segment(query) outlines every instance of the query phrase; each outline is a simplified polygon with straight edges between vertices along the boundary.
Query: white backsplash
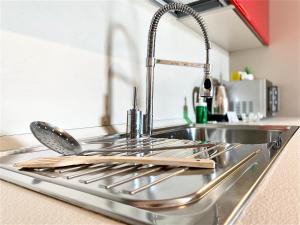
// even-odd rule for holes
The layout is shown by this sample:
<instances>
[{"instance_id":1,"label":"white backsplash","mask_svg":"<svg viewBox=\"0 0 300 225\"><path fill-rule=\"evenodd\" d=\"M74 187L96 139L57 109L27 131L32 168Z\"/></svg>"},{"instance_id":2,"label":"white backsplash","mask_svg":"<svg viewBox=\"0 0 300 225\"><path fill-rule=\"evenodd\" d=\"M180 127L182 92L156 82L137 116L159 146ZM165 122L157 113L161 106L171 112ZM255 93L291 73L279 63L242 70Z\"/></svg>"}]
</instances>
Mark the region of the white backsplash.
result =
<instances>
[{"instance_id":1,"label":"white backsplash","mask_svg":"<svg viewBox=\"0 0 300 225\"><path fill-rule=\"evenodd\" d=\"M105 114L105 97L108 93L109 79L111 82L111 97L112 101L111 124L118 124L126 122L126 110L130 108L132 103L132 86L137 85L139 89L140 108L144 110L145 100L145 60L148 30L152 16L158 7L152 1L130 0L100 0L96 1L1 1L1 32L0 111L0 134L13 134L30 132L28 126L31 121L38 120L47 121L65 128L91 127L102 124L102 118ZM154 120L182 118L182 111L185 95L188 99L190 117L194 117L192 112L191 101L193 87L201 84L203 74L202 70L191 68L186 68L158 65L156 69L154 99ZM160 22L157 34L156 55L161 58L200 62L204 62L204 46L202 37L183 25L169 14L164 16ZM229 65L229 53L213 44L211 52L212 76L219 77L221 73L224 79L228 79Z\"/></svg>"}]
</instances>

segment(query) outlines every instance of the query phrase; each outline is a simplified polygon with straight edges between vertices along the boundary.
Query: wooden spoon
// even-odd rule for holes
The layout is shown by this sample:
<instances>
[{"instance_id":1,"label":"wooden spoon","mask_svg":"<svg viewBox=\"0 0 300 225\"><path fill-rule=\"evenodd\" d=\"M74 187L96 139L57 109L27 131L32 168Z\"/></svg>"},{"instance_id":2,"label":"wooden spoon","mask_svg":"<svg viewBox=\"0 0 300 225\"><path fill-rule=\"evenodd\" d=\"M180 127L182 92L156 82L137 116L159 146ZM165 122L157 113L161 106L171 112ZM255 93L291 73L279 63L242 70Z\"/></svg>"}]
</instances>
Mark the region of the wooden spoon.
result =
<instances>
[{"instance_id":1,"label":"wooden spoon","mask_svg":"<svg viewBox=\"0 0 300 225\"><path fill-rule=\"evenodd\" d=\"M215 168L215 162L210 159L202 159L186 158L164 157L148 157L126 156L103 156L95 155L93 156L72 156L54 157L50 157L38 158L23 162L17 163L13 166L20 168L52 168L69 166L87 164L112 163L121 163L144 164L148 164L166 166L174 166L179 167L184 166L184 167L207 168Z\"/></svg>"}]
</instances>

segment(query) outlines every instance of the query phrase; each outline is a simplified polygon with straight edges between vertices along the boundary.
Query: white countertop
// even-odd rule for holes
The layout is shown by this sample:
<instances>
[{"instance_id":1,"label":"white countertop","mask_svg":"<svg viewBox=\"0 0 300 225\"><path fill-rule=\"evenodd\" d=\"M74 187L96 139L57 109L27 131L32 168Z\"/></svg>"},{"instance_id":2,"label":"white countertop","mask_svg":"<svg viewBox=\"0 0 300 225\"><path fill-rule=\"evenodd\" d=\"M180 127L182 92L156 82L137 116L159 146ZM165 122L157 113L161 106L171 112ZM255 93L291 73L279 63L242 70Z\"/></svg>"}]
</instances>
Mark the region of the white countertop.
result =
<instances>
[{"instance_id":1,"label":"white countertop","mask_svg":"<svg viewBox=\"0 0 300 225\"><path fill-rule=\"evenodd\" d=\"M300 166L299 162L300 156L300 130L298 130L273 165L266 176L257 188L246 205L236 223L237 225L248 224L300 224ZM23 188L7 182L0 181L0 224L20 224L24 225L51 224L69 225L78 224L113 224L123 224L114 220L92 212ZM23 147L37 143L30 135L26 134L17 136L9 136L0 137L1 146L0 150L11 149L18 147ZM255 123L249 123L249 125L300 125L300 118L274 118ZM88 134L81 131L70 132L77 137L82 137ZM95 132L99 134L99 128L95 128L87 131L89 136L93 136ZM160 123L161 126L167 126L169 122Z\"/></svg>"}]
</instances>

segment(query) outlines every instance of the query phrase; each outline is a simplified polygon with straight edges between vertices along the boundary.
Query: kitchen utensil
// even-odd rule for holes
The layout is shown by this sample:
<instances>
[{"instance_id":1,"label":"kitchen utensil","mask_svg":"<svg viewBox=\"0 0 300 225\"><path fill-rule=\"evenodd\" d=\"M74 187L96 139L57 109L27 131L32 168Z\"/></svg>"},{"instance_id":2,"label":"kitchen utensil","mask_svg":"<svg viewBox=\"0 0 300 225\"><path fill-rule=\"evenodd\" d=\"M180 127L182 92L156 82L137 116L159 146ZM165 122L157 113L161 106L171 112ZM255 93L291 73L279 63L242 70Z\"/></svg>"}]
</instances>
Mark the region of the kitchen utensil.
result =
<instances>
[{"instance_id":1,"label":"kitchen utensil","mask_svg":"<svg viewBox=\"0 0 300 225\"><path fill-rule=\"evenodd\" d=\"M69 166L87 164L110 163L127 163L148 164L168 166L174 166L178 167L180 166L202 168L215 168L215 162L210 159L196 159L186 158L164 157L158 157L154 156L150 157L125 156L103 156L95 155L93 156L75 156L53 157L47 157L34 159L27 161L15 164L15 167L22 168L52 168Z\"/></svg>"},{"instance_id":2,"label":"kitchen utensil","mask_svg":"<svg viewBox=\"0 0 300 225\"><path fill-rule=\"evenodd\" d=\"M184 149L206 147L211 147L215 145L215 143L204 143L206 144L199 143L187 144L170 146L158 147L136 147L128 142L128 147L124 149L115 148L118 146L113 144L113 142L109 142L111 143L110 147L103 148L103 144L85 144L83 148L78 141L63 129L53 126L48 123L40 121L35 121L30 124L30 128L34 136L43 144L50 149L64 155L78 155L86 153L95 152L145 152L154 151L169 150ZM142 140L146 140L142 138L140 144L143 144ZM93 149L89 148L92 146Z\"/></svg>"},{"instance_id":3,"label":"kitchen utensil","mask_svg":"<svg viewBox=\"0 0 300 225\"><path fill-rule=\"evenodd\" d=\"M71 135L61 128L55 127L48 123L40 121L35 121L30 124L30 127L31 131L36 138L44 145L49 148L55 151L64 155L68 155L79 154L82 150L82 148L78 141L74 138Z\"/></svg>"}]
</instances>

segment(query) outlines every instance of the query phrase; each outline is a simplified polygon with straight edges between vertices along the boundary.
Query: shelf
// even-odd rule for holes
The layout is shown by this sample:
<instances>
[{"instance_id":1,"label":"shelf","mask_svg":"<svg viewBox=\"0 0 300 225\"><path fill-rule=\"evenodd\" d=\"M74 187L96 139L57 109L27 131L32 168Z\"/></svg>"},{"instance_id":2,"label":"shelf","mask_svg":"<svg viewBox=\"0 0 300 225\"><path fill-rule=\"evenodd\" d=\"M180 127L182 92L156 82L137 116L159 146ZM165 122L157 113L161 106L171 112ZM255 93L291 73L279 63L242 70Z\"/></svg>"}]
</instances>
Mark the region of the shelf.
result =
<instances>
[{"instance_id":1,"label":"shelf","mask_svg":"<svg viewBox=\"0 0 300 225\"><path fill-rule=\"evenodd\" d=\"M228 6L211 10L201 13L201 17L202 16L207 26L209 38L210 40L226 50L230 52L248 49L260 47L265 46L261 40L251 28L247 22L240 15L233 5ZM194 18L188 16L177 19L198 33L202 34L198 24L195 22Z\"/></svg>"}]
</instances>

